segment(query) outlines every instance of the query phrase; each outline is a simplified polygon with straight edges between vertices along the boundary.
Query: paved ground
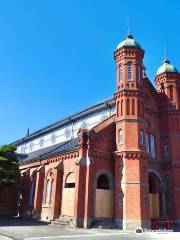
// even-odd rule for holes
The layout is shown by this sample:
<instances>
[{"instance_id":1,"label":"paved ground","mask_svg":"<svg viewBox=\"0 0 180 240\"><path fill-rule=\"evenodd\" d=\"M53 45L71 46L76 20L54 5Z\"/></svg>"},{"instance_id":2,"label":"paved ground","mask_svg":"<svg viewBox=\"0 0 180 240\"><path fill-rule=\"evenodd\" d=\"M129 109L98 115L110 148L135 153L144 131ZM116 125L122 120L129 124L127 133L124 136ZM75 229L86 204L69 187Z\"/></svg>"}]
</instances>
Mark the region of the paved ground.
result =
<instances>
[{"instance_id":1,"label":"paved ground","mask_svg":"<svg viewBox=\"0 0 180 240\"><path fill-rule=\"evenodd\" d=\"M27 220L15 219L0 219L0 240L7 240L11 239L18 240L62 240L60 239L67 240L103 240L137 240L135 239L142 240L162 239L169 240L180 240L180 233L145 233L141 234L129 233L125 233L119 230L97 229L79 229L61 228L63 227L49 225L41 222L36 222Z\"/></svg>"}]
</instances>

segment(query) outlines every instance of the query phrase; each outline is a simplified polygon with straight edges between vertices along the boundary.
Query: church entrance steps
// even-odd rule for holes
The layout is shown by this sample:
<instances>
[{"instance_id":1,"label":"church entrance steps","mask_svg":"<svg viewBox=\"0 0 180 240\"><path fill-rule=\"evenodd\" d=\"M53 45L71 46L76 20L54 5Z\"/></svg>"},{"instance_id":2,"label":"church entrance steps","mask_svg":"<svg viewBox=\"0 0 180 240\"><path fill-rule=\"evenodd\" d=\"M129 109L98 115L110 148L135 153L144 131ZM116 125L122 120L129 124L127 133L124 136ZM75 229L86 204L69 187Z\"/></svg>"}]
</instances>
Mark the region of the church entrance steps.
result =
<instances>
[{"instance_id":1,"label":"church entrance steps","mask_svg":"<svg viewBox=\"0 0 180 240\"><path fill-rule=\"evenodd\" d=\"M72 218L70 217L61 217L59 218L52 221L51 220L51 224L56 225L58 225L66 227L71 227L72 225Z\"/></svg>"}]
</instances>

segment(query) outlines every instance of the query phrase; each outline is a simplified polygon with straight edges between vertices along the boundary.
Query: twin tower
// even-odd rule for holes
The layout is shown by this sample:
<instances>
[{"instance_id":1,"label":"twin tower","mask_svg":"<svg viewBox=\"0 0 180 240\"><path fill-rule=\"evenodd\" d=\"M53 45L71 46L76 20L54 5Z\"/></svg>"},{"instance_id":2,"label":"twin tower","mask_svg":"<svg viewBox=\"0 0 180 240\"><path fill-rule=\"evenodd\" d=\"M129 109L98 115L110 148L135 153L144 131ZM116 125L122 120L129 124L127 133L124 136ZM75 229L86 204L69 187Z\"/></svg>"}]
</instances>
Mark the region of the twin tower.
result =
<instances>
[{"instance_id":1,"label":"twin tower","mask_svg":"<svg viewBox=\"0 0 180 240\"><path fill-rule=\"evenodd\" d=\"M144 51L130 34L117 47L114 53L114 57L116 64L117 90L114 95L116 106L116 144L117 148L115 154L115 177L116 181L115 194L116 199L115 210L115 218L118 224L122 224L124 229L129 229L139 227L148 227L151 221L154 217L153 215L157 208L156 218L164 218L171 217L180 219L180 210L178 204L179 197L175 191L167 189L168 181L175 187L179 187L176 179L179 178L180 172L173 163L179 159L180 155L177 148L180 144L179 132L180 87L180 75L174 66L166 59L158 70L155 80L156 89L152 84L146 75L143 63ZM151 175L154 175L159 185L159 192L156 200L152 199L152 195L155 188L152 184ZM171 202L173 206L169 207Z\"/></svg>"}]
</instances>

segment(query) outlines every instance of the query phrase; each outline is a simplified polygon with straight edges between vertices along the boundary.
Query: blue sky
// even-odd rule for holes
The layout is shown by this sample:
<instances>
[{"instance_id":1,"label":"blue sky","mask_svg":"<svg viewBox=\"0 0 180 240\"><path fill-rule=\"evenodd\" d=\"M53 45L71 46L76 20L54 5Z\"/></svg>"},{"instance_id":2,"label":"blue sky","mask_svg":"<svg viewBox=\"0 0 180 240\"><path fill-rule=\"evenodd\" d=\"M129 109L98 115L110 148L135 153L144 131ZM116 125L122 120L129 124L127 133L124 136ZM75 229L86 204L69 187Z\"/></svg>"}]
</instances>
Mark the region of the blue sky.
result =
<instances>
[{"instance_id":1,"label":"blue sky","mask_svg":"<svg viewBox=\"0 0 180 240\"><path fill-rule=\"evenodd\" d=\"M167 45L167 56L176 67L180 69L180 43L179 39L180 35L179 19L180 13L180 2L176 0L167 1L155 0L148 1L136 0L122 1L116 0L30 0L9 0L0 2L0 107L1 111L0 124L0 144L8 143L25 136L28 127L30 132L46 126L60 119L112 96L115 91L115 66L113 56L113 52L118 43L124 38L127 33L126 18L130 18L131 31L135 38L145 50L145 56L144 60L149 78L153 81L155 74L163 59L163 47Z\"/></svg>"}]
</instances>

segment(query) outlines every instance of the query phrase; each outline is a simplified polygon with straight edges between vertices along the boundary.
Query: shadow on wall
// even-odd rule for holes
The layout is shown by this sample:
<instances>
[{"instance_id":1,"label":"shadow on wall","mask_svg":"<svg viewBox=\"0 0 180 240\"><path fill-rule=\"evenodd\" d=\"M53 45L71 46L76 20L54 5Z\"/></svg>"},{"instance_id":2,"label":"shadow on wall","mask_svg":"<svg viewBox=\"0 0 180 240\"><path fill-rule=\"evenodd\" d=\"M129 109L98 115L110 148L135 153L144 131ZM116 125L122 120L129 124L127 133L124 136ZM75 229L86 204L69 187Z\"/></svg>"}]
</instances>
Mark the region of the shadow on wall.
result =
<instances>
[{"instance_id":1,"label":"shadow on wall","mask_svg":"<svg viewBox=\"0 0 180 240\"><path fill-rule=\"evenodd\" d=\"M0 186L0 216L15 216L17 213L17 190L16 185L14 186Z\"/></svg>"},{"instance_id":2,"label":"shadow on wall","mask_svg":"<svg viewBox=\"0 0 180 240\"><path fill-rule=\"evenodd\" d=\"M36 226L49 225L49 223L45 222L38 221L30 219L26 219L19 217L0 217L0 227L7 226Z\"/></svg>"}]
</instances>

